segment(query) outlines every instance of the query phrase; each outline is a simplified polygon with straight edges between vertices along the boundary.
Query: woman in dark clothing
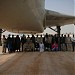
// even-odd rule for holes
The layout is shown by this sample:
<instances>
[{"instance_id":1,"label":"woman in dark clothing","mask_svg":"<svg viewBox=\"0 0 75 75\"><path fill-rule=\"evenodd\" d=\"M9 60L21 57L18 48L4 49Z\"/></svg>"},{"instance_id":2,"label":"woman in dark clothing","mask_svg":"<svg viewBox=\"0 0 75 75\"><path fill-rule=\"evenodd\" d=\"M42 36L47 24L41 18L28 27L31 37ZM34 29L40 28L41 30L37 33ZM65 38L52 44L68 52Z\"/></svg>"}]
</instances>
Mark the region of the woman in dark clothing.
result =
<instances>
[{"instance_id":1,"label":"woman in dark clothing","mask_svg":"<svg viewBox=\"0 0 75 75\"><path fill-rule=\"evenodd\" d=\"M13 34L11 39L12 43L12 52L15 52L15 39Z\"/></svg>"},{"instance_id":2,"label":"woman in dark clothing","mask_svg":"<svg viewBox=\"0 0 75 75\"><path fill-rule=\"evenodd\" d=\"M15 44L17 52L18 52L18 49L20 53L20 38L18 34L15 39Z\"/></svg>"}]
</instances>

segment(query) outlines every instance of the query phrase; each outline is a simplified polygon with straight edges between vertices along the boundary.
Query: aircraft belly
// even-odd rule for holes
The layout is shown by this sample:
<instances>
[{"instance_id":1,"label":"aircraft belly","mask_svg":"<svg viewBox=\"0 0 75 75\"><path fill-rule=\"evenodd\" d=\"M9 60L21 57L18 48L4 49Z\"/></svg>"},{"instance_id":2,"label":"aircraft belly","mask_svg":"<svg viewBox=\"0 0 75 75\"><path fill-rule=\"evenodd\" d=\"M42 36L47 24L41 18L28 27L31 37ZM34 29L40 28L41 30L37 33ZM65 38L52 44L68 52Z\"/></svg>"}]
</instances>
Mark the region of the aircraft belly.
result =
<instances>
[{"instance_id":1,"label":"aircraft belly","mask_svg":"<svg viewBox=\"0 0 75 75\"><path fill-rule=\"evenodd\" d=\"M5 30L13 31L14 33L14 29L16 31L25 31L23 32L28 31L32 31L41 32L45 29L43 29L43 25L44 13L43 15L44 12L44 7L43 6L39 7L40 6L36 5L36 2L35 4L36 0L32 0L32 2L29 0L0 0L0 28L7 29ZM41 2L37 3L39 4ZM40 0L36 1L38 2L38 1ZM42 9L43 11L41 11Z\"/></svg>"}]
</instances>

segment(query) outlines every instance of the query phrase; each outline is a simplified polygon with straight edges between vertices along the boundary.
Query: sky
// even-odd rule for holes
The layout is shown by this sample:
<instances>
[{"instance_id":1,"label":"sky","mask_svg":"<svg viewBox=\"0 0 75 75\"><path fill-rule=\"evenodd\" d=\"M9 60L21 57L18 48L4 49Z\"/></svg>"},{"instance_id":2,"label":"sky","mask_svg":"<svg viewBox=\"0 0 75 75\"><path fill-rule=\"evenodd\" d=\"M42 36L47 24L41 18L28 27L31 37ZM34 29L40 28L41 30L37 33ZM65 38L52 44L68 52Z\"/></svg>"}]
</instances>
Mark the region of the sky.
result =
<instances>
[{"instance_id":1,"label":"sky","mask_svg":"<svg viewBox=\"0 0 75 75\"><path fill-rule=\"evenodd\" d=\"M74 6L75 0L45 0L45 8L47 9L56 11L62 13L72 15L74 15Z\"/></svg>"},{"instance_id":2,"label":"sky","mask_svg":"<svg viewBox=\"0 0 75 75\"><path fill-rule=\"evenodd\" d=\"M56 11L64 14L71 15L75 15L75 0L45 0L45 7L46 9ZM74 33L74 25L70 25L68 26L67 24L66 26L62 26L61 29L61 33L71 33L69 32ZM55 32L51 31L48 27L44 32L44 33L48 32L49 34L49 32L53 33Z\"/></svg>"},{"instance_id":3,"label":"sky","mask_svg":"<svg viewBox=\"0 0 75 75\"><path fill-rule=\"evenodd\" d=\"M65 14L70 15L75 15L75 0L45 0L45 9L51 10ZM74 25L70 25L68 26L67 24L66 26L62 26L61 29L61 33L71 33L69 32L74 33L75 30L73 29L75 28ZM43 33L51 33L53 34L56 33L48 28L46 30L45 29ZM4 34L6 34L5 32Z\"/></svg>"}]
</instances>

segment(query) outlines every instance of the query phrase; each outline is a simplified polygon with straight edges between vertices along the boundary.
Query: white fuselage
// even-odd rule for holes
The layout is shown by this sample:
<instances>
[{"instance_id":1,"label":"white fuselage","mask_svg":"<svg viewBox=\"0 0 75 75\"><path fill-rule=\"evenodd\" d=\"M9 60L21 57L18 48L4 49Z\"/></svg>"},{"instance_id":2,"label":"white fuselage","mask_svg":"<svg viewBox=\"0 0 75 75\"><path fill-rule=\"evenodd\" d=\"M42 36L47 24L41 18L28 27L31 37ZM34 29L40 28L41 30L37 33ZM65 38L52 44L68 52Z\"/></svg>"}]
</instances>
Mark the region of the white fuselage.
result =
<instances>
[{"instance_id":1,"label":"white fuselage","mask_svg":"<svg viewBox=\"0 0 75 75\"><path fill-rule=\"evenodd\" d=\"M16 32L42 32L44 30L43 27L43 22L45 15L45 7L44 9L45 5L45 0L0 0L0 28L5 29L9 31Z\"/></svg>"}]
</instances>

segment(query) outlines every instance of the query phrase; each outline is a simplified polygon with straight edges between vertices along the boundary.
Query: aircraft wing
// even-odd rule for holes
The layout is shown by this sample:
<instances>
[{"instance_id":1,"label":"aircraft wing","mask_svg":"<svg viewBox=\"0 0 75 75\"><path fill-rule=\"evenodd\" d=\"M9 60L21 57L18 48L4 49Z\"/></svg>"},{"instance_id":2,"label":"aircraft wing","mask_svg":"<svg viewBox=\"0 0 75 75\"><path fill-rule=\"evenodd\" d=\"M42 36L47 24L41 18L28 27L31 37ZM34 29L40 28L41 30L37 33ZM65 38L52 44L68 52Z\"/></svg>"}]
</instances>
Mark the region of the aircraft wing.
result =
<instances>
[{"instance_id":1,"label":"aircraft wing","mask_svg":"<svg viewBox=\"0 0 75 75\"><path fill-rule=\"evenodd\" d=\"M71 16L62 14L54 11L46 10L46 14L45 23L45 27L60 26L61 26L69 24L75 24L75 16Z\"/></svg>"}]
</instances>

